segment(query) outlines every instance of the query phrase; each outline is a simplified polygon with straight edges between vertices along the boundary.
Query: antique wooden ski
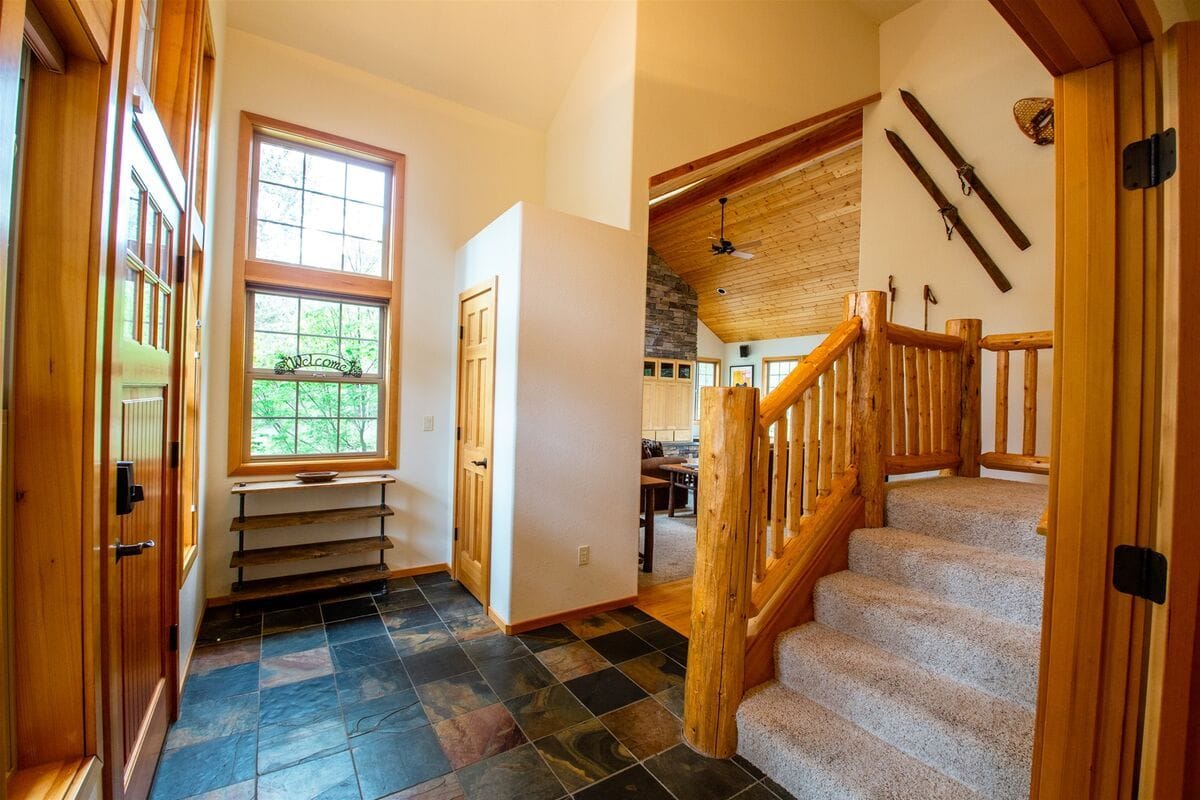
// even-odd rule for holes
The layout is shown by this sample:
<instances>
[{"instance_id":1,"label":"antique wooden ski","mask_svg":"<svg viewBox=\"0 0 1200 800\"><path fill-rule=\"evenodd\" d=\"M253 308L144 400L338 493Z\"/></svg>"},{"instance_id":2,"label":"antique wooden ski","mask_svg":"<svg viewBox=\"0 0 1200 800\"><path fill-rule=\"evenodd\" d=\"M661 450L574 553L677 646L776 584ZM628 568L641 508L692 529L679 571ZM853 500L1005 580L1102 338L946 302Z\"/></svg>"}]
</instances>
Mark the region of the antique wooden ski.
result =
<instances>
[{"instance_id":1,"label":"antique wooden ski","mask_svg":"<svg viewBox=\"0 0 1200 800\"><path fill-rule=\"evenodd\" d=\"M950 202L900 136L893 131L886 130L887 138L902 159L936 203L946 225L948 238L956 231L974 254L997 287L1003 292L1010 291L1013 286L958 214L957 208Z\"/></svg>"},{"instance_id":2,"label":"antique wooden ski","mask_svg":"<svg viewBox=\"0 0 1200 800\"><path fill-rule=\"evenodd\" d=\"M919 101L911 92L901 89L900 94L905 104L921 125L954 165L964 186L964 192L974 191L980 198L1019 249L1024 250L1030 247L1030 241L1017 224L1005 210L979 177L971 164L966 161Z\"/></svg>"}]
</instances>

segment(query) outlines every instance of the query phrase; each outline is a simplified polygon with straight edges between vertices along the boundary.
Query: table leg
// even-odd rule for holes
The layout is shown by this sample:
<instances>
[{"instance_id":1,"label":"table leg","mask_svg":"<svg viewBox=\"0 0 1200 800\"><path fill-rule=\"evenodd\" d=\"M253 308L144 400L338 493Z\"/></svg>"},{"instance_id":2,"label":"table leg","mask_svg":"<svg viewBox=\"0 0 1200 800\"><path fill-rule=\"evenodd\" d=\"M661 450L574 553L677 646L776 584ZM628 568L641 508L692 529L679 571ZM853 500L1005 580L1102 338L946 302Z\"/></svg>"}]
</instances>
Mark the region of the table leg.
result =
<instances>
[{"instance_id":1,"label":"table leg","mask_svg":"<svg viewBox=\"0 0 1200 800\"><path fill-rule=\"evenodd\" d=\"M652 572L653 564L655 496L653 487L647 487L645 495L645 507L646 513L645 536L642 570L647 573Z\"/></svg>"},{"instance_id":2,"label":"table leg","mask_svg":"<svg viewBox=\"0 0 1200 800\"><path fill-rule=\"evenodd\" d=\"M675 517L675 489L677 488L676 479L676 474L672 472L669 479L668 498L668 517Z\"/></svg>"}]
</instances>

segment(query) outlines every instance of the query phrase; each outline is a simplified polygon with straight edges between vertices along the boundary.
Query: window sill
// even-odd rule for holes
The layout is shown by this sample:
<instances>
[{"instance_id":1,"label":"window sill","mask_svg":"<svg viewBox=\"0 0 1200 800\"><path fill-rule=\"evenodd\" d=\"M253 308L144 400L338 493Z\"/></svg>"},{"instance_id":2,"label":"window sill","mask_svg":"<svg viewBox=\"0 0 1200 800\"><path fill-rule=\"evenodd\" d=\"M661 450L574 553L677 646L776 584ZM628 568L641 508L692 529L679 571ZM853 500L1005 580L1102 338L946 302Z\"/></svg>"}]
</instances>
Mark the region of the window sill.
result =
<instances>
[{"instance_id":1,"label":"window sill","mask_svg":"<svg viewBox=\"0 0 1200 800\"><path fill-rule=\"evenodd\" d=\"M364 471L391 470L396 468L395 458L379 457L349 458L322 460L307 459L245 462L231 466L228 476L277 476L293 474L299 472L335 470L340 471Z\"/></svg>"}]
</instances>

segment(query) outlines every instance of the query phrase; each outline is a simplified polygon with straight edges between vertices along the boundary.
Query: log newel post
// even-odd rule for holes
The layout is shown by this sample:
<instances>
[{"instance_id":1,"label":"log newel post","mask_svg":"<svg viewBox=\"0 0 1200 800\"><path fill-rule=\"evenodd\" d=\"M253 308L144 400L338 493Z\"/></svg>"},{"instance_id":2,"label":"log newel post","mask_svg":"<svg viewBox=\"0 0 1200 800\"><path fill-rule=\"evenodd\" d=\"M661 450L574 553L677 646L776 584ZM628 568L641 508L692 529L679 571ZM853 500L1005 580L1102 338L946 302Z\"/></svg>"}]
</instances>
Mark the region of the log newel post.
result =
<instances>
[{"instance_id":1,"label":"log newel post","mask_svg":"<svg viewBox=\"0 0 1200 800\"><path fill-rule=\"evenodd\" d=\"M701 410L697 536L688 667L685 687L683 733L686 742L695 750L710 757L725 758L735 754L737 744L736 711L742 697L745 665L747 622L753 561L751 535L753 451L758 423L758 390L750 387L720 387L701 390Z\"/></svg>"},{"instance_id":2,"label":"log newel post","mask_svg":"<svg viewBox=\"0 0 1200 800\"><path fill-rule=\"evenodd\" d=\"M964 340L961 358L959 395L960 399L960 410L958 426L958 434L961 462L957 475L965 477L979 477L980 471L979 458L981 454L981 353L980 342L982 330L982 321L978 319L953 319L946 322L946 333Z\"/></svg>"},{"instance_id":3,"label":"log newel post","mask_svg":"<svg viewBox=\"0 0 1200 800\"><path fill-rule=\"evenodd\" d=\"M867 527L882 527L885 523L884 495L885 491L887 445L891 433L890 410L888 399L888 375L889 365L886 327L887 293L879 291L868 291L847 295L845 302L846 318L857 316L862 319L862 334L853 347L854 381L852 411L852 463L857 465L861 495L864 499Z\"/></svg>"}]
</instances>

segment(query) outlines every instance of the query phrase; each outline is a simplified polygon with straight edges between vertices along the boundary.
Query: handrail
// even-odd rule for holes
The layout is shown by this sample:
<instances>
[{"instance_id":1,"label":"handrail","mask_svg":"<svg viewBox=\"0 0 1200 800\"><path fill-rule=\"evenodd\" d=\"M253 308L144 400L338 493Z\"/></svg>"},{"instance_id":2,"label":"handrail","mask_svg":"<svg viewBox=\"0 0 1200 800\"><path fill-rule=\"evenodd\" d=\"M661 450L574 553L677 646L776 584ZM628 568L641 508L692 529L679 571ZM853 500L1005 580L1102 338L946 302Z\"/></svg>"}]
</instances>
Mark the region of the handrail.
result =
<instances>
[{"instance_id":1,"label":"handrail","mask_svg":"<svg viewBox=\"0 0 1200 800\"><path fill-rule=\"evenodd\" d=\"M942 335L886 322L886 295L880 291L849 294L843 322L765 398L751 387L712 387L701 392L700 484L689 669L685 688L683 734L689 745L710 756L727 757L736 752L736 709L744 690L771 677L773 645L781 630L812 620L812 588L823 575L845 568L849 535L855 528L885 525L885 481L888 474L948 469L961 476L978 477L979 467L1047 471L1050 459L1033 453L1036 418L1037 350L1052 347L1053 336L1045 331L982 336L980 319L949 320ZM1008 354L1015 349L1026 353L1026 435L1022 454L980 452L980 353L994 350L1003 369L998 401L1006 419Z\"/></svg>"},{"instance_id":2,"label":"handrail","mask_svg":"<svg viewBox=\"0 0 1200 800\"><path fill-rule=\"evenodd\" d=\"M1049 474L1050 456L1036 453L1037 429L1039 351L1053 348L1053 331L1036 331L1023 333L993 334L980 339L979 347L996 353L995 435L993 451L980 454L979 463L991 469L1027 472L1038 474ZM1010 352L1023 350L1023 424L1021 453L1010 453L1008 444L1009 376Z\"/></svg>"},{"instance_id":3,"label":"handrail","mask_svg":"<svg viewBox=\"0 0 1200 800\"><path fill-rule=\"evenodd\" d=\"M790 407L801 401L804 395L848 348L858 339L862 331L861 318L856 316L842 322L763 399L760 404L760 425L768 427L776 423Z\"/></svg>"},{"instance_id":4,"label":"handrail","mask_svg":"<svg viewBox=\"0 0 1200 800\"><path fill-rule=\"evenodd\" d=\"M963 344L962 338L955 336L926 331L904 326L889 322L886 326L886 334L889 343L942 351L961 351Z\"/></svg>"}]
</instances>

